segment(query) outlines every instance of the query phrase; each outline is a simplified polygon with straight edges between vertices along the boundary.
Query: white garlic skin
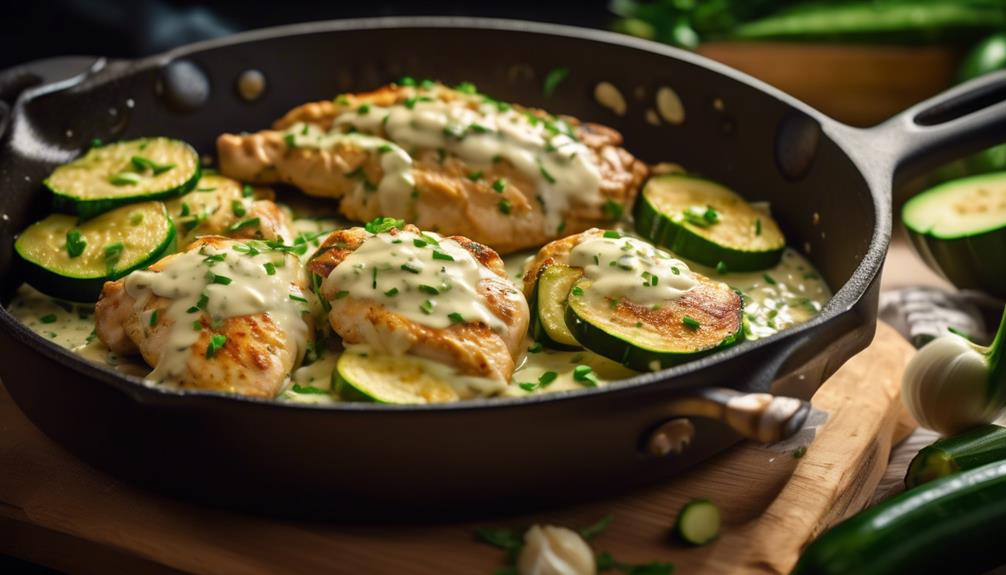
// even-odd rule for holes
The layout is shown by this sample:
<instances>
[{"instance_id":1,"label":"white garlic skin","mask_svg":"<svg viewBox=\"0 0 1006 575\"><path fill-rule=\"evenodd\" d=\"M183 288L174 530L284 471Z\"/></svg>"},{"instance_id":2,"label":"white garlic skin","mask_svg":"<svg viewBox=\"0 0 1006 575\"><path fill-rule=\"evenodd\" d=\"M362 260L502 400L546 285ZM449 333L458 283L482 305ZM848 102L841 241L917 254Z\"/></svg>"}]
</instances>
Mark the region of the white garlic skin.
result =
<instances>
[{"instance_id":1,"label":"white garlic skin","mask_svg":"<svg viewBox=\"0 0 1006 575\"><path fill-rule=\"evenodd\" d=\"M947 335L935 339L920 349L910 361L903 376L902 387L902 399L911 414L920 425L947 435L955 434L979 424L993 422L1002 410L1002 406L993 402L989 394L990 376L985 348L976 345L964 338L956 335Z\"/></svg>"},{"instance_id":2,"label":"white garlic skin","mask_svg":"<svg viewBox=\"0 0 1006 575\"><path fill-rule=\"evenodd\" d=\"M596 562L591 548L577 532L561 527L535 525L524 534L524 546L517 560L518 571L522 575L596 575Z\"/></svg>"}]
</instances>

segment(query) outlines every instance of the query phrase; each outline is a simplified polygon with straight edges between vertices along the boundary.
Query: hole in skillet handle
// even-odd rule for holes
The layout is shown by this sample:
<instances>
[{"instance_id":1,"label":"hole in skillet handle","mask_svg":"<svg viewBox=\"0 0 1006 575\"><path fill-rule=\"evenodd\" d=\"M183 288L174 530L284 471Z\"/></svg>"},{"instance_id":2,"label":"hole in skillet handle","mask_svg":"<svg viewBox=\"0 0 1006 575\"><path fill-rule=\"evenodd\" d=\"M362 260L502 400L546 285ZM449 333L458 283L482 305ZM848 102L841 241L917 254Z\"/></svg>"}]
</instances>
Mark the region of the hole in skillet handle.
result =
<instances>
[{"instance_id":1,"label":"hole in skillet handle","mask_svg":"<svg viewBox=\"0 0 1006 575\"><path fill-rule=\"evenodd\" d=\"M913 119L916 124L922 126L934 126L958 119L993 105L1006 99L1006 83L999 83L980 86L969 92L954 95L930 107L919 112Z\"/></svg>"},{"instance_id":2,"label":"hole in skillet handle","mask_svg":"<svg viewBox=\"0 0 1006 575\"><path fill-rule=\"evenodd\" d=\"M821 138L821 126L817 121L801 113L791 112L781 120L776 134L775 145L775 155L777 167L786 179L790 181L798 181L805 177L809 172L817 154Z\"/></svg>"},{"instance_id":3,"label":"hole in skillet handle","mask_svg":"<svg viewBox=\"0 0 1006 575\"><path fill-rule=\"evenodd\" d=\"M159 96L167 108L173 112L184 114L192 113L200 108L208 101L210 93L210 81L201 68L191 61L187 60L174 60L165 65L160 72L160 77L156 88Z\"/></svg>"}]
</instances>

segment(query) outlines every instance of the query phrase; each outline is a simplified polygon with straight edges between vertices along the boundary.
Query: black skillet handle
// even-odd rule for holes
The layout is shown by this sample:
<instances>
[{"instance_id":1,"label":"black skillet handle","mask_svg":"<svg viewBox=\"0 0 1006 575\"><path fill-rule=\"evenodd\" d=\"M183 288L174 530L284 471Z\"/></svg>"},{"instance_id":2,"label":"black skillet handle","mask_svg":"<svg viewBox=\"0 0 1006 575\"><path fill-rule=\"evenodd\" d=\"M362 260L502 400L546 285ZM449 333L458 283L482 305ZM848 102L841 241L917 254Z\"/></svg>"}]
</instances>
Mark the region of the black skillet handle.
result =
<instances>
[{"instance_id":1,"label":"black skillet handle","mask_svg":"<svg viewBox=\"0 0 1006 575\"><path fill-rule=\"evenodd\" d=\"M93 72L104 65L104 59L92 56L65 56L33 61L0 71L0 137L1 139L8 124L11 111L18 97L26 90L40 86L64 81L77 77L82 78L88 73Z\"/></svg>"},{"instance_id":2,"label":"black skillet handle","mask_svg":"<svg viewBox=\"0 0 1006 575\"><path fill-rule=\"evenodd\" d=\"M862 149L871 156L865 158L869 163L888 162L887 168L894 173L895 185L936 166L964 155L1006 141L1006 70L983 76L941 93L912 107L876 127L860 131Z\"/></svg>"}]
</instances>

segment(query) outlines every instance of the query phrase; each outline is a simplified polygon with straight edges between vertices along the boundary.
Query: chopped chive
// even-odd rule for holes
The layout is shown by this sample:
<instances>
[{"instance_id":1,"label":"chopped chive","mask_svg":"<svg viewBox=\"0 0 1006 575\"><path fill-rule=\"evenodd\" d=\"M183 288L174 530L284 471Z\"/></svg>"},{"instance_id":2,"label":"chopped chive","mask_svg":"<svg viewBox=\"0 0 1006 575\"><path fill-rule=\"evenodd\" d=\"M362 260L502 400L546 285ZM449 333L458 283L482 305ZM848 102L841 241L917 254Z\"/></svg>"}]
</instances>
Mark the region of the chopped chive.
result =
<instances>
[{"instance_id":1,"label":"chopped chive","mask_svg":"<svg viewBox=\"0 0 1006 575\"><path fill-rule=\"evenodd\" d=\"M422 269L409 262L405 263L401 264L400 269L415 274L419 274Z\"/></svg>"},{"instance_id":2,"label":"chopped chive","mask_svg":"<svg viewBox=\"0 0 1006 575\"><path fill-rule=\"evenodd\" d=\"M416 82L414 78L410 76L403 76L398 82L399 85L404 86L415 86Z\"/></svg>"},{"instance_id":3,"label":"chopped chive","mask_svg":"<svg viewBox=\"0 0 1006 575\"><path fill-rule=\"evenodd\" d=\"M678 267L676 266L671 266L671 270L674 275L680 275L680 271Z\"/></svg>"},{"instance_id":4,"label":"chopped chive","mask_svg":"<svg viewBox=\"0 0 1006 575\"><path fill-rule=\"evenodd\" d=\"M67 232L66 237L66 249L69 257L74 258L78 257L82 254L86 247L87 243L83 238L79 230L74 229Z\"/></svg>"},{"instance_id":5,"label":"chopped chive","mask_svg":"<svg viewBox=\"0 0 1006 575\"><path fill-rule=\"evenodd\" d=\"M199 298L195 307L200 310L204 310L207 306L209 301L208 294L202 293Z\"/></svg>"},{"instance_id":6,"label":"chopped chive","mask_svg":"<svg viewBox=\"0 0 1006 575\"><path fill-rule=\"evenodd\" d=\"M141 180L138 174L131 172L121 172L111 176L109 179L110 183L117 186L134 185L138 184Z\"/></svg>"},{"instance_id":7,"label":"chopped chive","mask_svg":"<svg viewBox=\"0 0 1006 575\"><path fill-rule=\"evenodd\" d=\"M226 253L220 253L207 256L202 261L211 267L217 263L225 261L226 257Z\"/></svg>"},{"instance_id":8,"label":"chopped chive","mask_svg":"<svg viewBox=\"0 0 1006 575\"><path fill-rule=\"evenodd\" d=\"M606 230L603 234L603 238L610 238L617 239L622 237L621 233L615 230Z\"/></svg>"},{"instance_id":9,"label":"chopped chive","mask_svg":"<svg viewBox=\"0 0 1006 575\"><path fill-rule=\"evenodd\" d=\"M441 292L435 287L423 284L418 285L418 290L424 293L432 295L437 295Z\"/></svg>"},{"instance_id":10,"label":"chopped chive","mask_svg":"<svg viewBox=\"0 0 1006 575\"><path fill-rule=\"evenodd\" d=\"M591 387L595 387L598 385L598 381L591 367L583 364L574 367L573 376L574 380L581 382L584 386Z\"/></svg>"},{"instance_id":11,"label":"chopped chive","mask_svg":"<svg viewBox=\"0 0 1006 575\"><path fill-rule=\"evenodd\" d=\"M603 211L607 218L613 220L617 220L621 219L624 213L624 206L620 203L610 199L604 204Z\"/></svg>"},{"instance_id":12,"label":"chopped chive","mask_svg":"<svg viewBox=\"0 0 1006 575\"><path fill-rule=\"evenodd\" d=\"M556 68L548 72L544 79L543 86L543 94L546 98L550 97L558 86L569 74L569 69L564 67Z\"/></svg>"},{"instance_id":13,"label":"chopped chive","mask_svg":"<svg viewBox=\"0 0 1006 575\"><path fill-rule=\"evenodd\" d=\"M293 149L297 148L295 137L293 133L289 133L284 136L284 140L285 144L288 149Z\"/></svg>"},{"instance_id":14,"label":"chopped chive","mask_svg":"<svg viewBox=\"0 0 1006 575\"><path fill-rule=\"evenodd\" d=\"M767 273L766 272L763 276L763 277L766 283L770 285L776 285L777 281L771 276Z\"/></svg>"},{"instance_id":15,"label":"chopped chive","mask_svg":"<svg viewBox=\"0 0 1006 575\"><path fill-rule=\"evenodd\" d=\"M142 156L132 156L131 162L136 169L141 171L149 168L153 173L155 175L159 175L176 167L174 163L168 164L160 164Z\"/></svg>"},{"instance_id":16,"label":"chopped chive","mask_svg":"<svg viewBox=\"0 0 1006 575\"><path fill-rule=\"evenodd\" d=\"M276 271L276 268L274 264L270 262L265 262L263 266L268 276L269 275L275 275Z\"/></svg>"},{"instance_id":17,"label":"chopped chive","mask_svg":"<svg viewBox=\"0 0 1006 575\"><path fill-rule=\"evenodd\" d=\"M189 216L190 214L190 208L188 204L182 201L181 208L179 215L183 217Z\"/></svg>"},{"instance_id":18,"label":"chopped chive","mask_svg":"<svg viewBox=\"0 0 1006 575\"><path fill-rule=\"evenodd\" d=\"M108 269L112 270L118 262L124 249L124 246L122 242L118 242L104 246L104 258L106 266Z\"/></svg>"},{"instance_id":19,"label":"chopped chive","mask_svg":"<svg viewBox=\"0 0 1006 575\"><path fill-rule=\"evenodd\" d=\"M365 224L365 231L375 234L388 232L394 229L401 229L405 224L404 220L387 217L378 217L373 220Z\"/></svg>"},{"instance_id":20,"label":"chopped chive","mask_svg":"<svg viewBox=\"0 0 1006 575\"><path fill-rule=\"evenodd\" d=\"M404 104L406 108L411 109L413 109L417 101L417 97L409 97L404 100Z\"/></svg>"},{"instance_id":21,"label":"chopped chive","mask_svg":"<svg viewBox=\"0 0 1006 575\"><path fill-rule=\"evenodd\" d=\"M575 296L582 296L584 292L583 288L579 286L574 286L571 290L571 294Z\"/></svg>"},{"instance_id":22,"label":"chopped chive","mask_svg":"<svg viewBox=\"0 0 1006 575\"><path fill-rule=\"evenodd\" d=\"M417 238L413 240L413 243L415 247L420 248L424 247L429 244L425 240Z\"/></svg>"},{"instance_id":23,"label":"chopped chive","mask_svg":"<svg viewBox=\"0 0 1006 575\"><path fill-rule=\"evenodd\" d=\"M528 392L530 392L534 390L538 387L538 383L518 383L518 387Z\"/></svg>"},{"instance_id":24,"label":"chopped chive","mask_svg":"<svg viewBox=\"0 0 1006 575\"><path fill-rule=\"evenodd\" d=\"M715 269L718 273L723 274L729 273L728 272L728 268L724 261L719 261L716 265Z\"/></svg>"},{"instance_id":25,"label":"chopped chive","mask_svg":"<svg viewBox=\"0 0 1006 575\"><path fill-rule=\"evenodd\" d=\"M530 353L540 353L543 348L542 344L539 342L534 342L526 349Z\"/></svg>"},{"instance_id":26,"label":"chopped chive","mask_svg":"<svg viewBox=\"0 0 1006 575\"><path fill-rule=\"evenodd\" d=\"M377 149L380 154L390 153L393 149L393 147L389 144L381 144Z\"/></svg>"},{"instance_id":27,"label":"chopped chive","mask_svg":"<svg viewBox=\"0 0 1006 575\"><path fill-rule=\"evenodd\" d=\"M689 316L684 316L682 319L682 323L688 328L694 331L695 330L699 329L701 325L699 321Z\"/></svg>"},{"instance_id":28,"label":"chopped chive","mask_svg":"<svg viewBox=\"0 0 1006 575\"><path fill-rule=\"evenodd\" d=\"M755 234L756 236L760 236L762 232L762 222L760 218L758 218L755 222Z\"/></svg>"},{"instance_id":29,"label":"chopped chive","mask_svg":"<svg viewBox=\"0 0 1006 575\"><path fill-rule=\"evenodd\" d=\"M210 283L215 284L224 285L228 285L232 283L232 279L228 277L211 273L211 279Z\"/></svg>"},{"instance_id":30,"label":"chopped chive","mask_svg":"<svg viewBox=\"0 0 1006 575\"><path fill-rule=\"evenodd\" d=\"M213 334L210 339L210 341L206 351L206 358L212 358L216 353L220 349L224 346L227 340L227 336L219 334Z\"/></svg>"},{"instance_id":31,"label":"chopped chive","mask_svg":"<svg viewBox=\"0 0 1006 575\"><path fill-rule=\"evenodd\" d=\"M369 113L370 109L370 105L368 104L363 104L357 109L357 113L360 115L365 115Z\"/></svg>"},{"instance_id":32,"label":"chopped chive","mask_svg":"<svg viewBox=\"0 0 1006 575\"><path fill-rule=\"evenodd\" d=\"M49 324L53 323L57 321L57 315L49 313L51 314L42 315L39 319L40 322L44 324Z\"/></svg>"},{"instance_id":33,"label":"chopped chive","mask_svg":"<svg viewBox=\"0 0 1006 575\"><path fill-rule=\"evenodd\" d=\"M244 184L242 188L242 193L243 197L252 197L254 193L252 186L248 184Z\"/></svg>"},{"instance_id":34,"label":"chopped chive","mask_svg":"<svg viewBox=\"0 0 1006 575\"><path fill-rule=\"evenodd\" d=\"M482 125L477 123L473 123L470 127L472 131L481 134L488 133L492 132L492 130Z\"/></svg>"},{"instance_id":35,"label":"chopped chive","mask_svg":"<svg viewBox=\"0 0 1006 575\"><path fill-rule=\"evenodd\" d=\"M453 313L448 314L448 318L454 323L464 323L465 321L464 317L460 313L456 312L451 312Z\"/></svg>"},{"instance_id":36,"label":"chopped chive","mask_svg":"<svg viewBox=\"0 0 1006 575\"><path fill-rule=\"evenodd\" d=\"M508 181L504 178L498 178L493 182L492 186L493 190L498 193L502 193L505 189Z\"/></svg>"},{"instance_id":37,"label":"chopped chive","mask_svg":"<svg viewBox=\"0 0 1006 575\"><path fill-rule=\"evenodd\" d=\"M466 127L455 123L451 123L444 127L442 133L446 136L451 137L457 139L462 139L464 136L467 129Z\"/></svg>"},{"instance_id":38,"label":"chopped chive","mask_svg":"<svg viewBox=\"0 0 1006 575\"><path fill-rule=\"evenodd\" d=\"M477 89L475 85L470 82L465 81L458 84L454 87L455 90L462 93L471 95L477 93Z\"/></svg>"},{"instance_id":39,"label":"chopped chive","mask_svg":"<svg viewBox=\"0 0 1006 575\"><path fill-rule=\"evenodd\" d=\"M399 289L396 287L394 287L384 292L384 295L388 297L392 297L396 296L399 292Z\"/></svg>"},{"instance_id":40,"label":"chopped chive","mask_svg":"<svg viewBox=\"0 0 1006 575\"><path fill-rule=\"evenodd\" d=\"M377 289L377 281L378 271L377 267L373 267L372 270L372 289Z\"/></svg>"},{"instance_id":41,"label":"chopped chive","mask_svg":"<svg viewBox=\"0 0 1006 575\"><path fill-rule=\"evenodd\" d=\"M547 171L543 164L539 163L539 171L543 178L551 184L556 183L556 179Z\"/></svg>"},{"instance_id":42,"label":"chopped chive","mask_svg":"<svg viewBox=\"0 0 1006 575\"><path fill-rule=\"evenodd\" d=\"M203 327L202 321L198 320L194 320L191 325L193 331L201 331Z\"/></svg>"},{"instance_id":43,"label":"chopped chive","mask_svg":"<svg viewBox=\"0 0 1006 575\"><path fill-rule=\"evenodd\" d=\"M552 383L557 379L558 375L555 371L545 371L539 378L538 383L542 388L546 387Z\"/></svg>"},{"instance_id":44,"label":"chopped chive","mask_svg":"<svg viewBox=\"0 0 1006 575\"><path fill-rule=\"evenodd\" d=\"M260 224L260 217L255 217L244 220L235 223L227 227L225 230L226 233L231 233L250 227L256 226Z\"/></svg>"},{"instance_id":45,"label":"chopped chive","mask_svg":"<svg viewBox=\"0 0 1006 575\"><path fill-rule=\"evenodd\" d=\"M434 260L454 261L455 258L452 256L439 250L433 250L432 256Z\"/></svg>"},{"instance_id":46,"label":"chopped chive","mask_svg":"<svg viewBox=\"0 0 1006 575\"><path fill-rule=\"evenodd\" d=\"M480 171L476 171L468 174L466 176L470 181L476 182L482 179L484 174Z\"/></svg>"},{"instance_id":47,"label":"chopped chive","mask_svg":"<svg viewBox=\"0 0 1006 575\"><path fill-rule=\"evenodd\" d=\"M512 206L510 201L506 199L501 199L498 203L498 208L501 213L509 215L512 211Z\"/></svg>"},{"instance_id":48,"label":"chopped chive","mask_svg":"<svg viewBox=\"0 0 1006 575\"><path fill-rule=\"evenodd\" d=\"M342 291L338 291L335 295L335 299L341 299L347 297L349 294L349 292L345 290L340 290Z\"/></svg>"},{"instance_id":49,"label":"chopped chive","mask_svg":"<svg viewBox=\"0 0 1006 575\"><path fill-rule=\"evenodd\" d=\"M240 200L234 199L231 204L232 212L236 217L242 217L246 215L247 211L244 205Z\"/></svg>"},{"instance_id":50,"label":"chopped chive","mask_svg":"<svg viewBox=\"0 0 1006 575\"><path fill-rule=\"evenodd\" d=\"M434 308L435 304L430 300L425 300L419 307L422 312L427 315L431 314Z\"/></svg>"},{"instance_id":51,"label":"chopped chive","mask_svg":"<svg viewBox=\"0 0 1006 575\"><path fill-rule=\"evenodd\" d=\"M288 296L290 300L296 301L304 303L308 303L308 301L306 298L293 294L289 294Z\"/></svg>"}]
</instances>

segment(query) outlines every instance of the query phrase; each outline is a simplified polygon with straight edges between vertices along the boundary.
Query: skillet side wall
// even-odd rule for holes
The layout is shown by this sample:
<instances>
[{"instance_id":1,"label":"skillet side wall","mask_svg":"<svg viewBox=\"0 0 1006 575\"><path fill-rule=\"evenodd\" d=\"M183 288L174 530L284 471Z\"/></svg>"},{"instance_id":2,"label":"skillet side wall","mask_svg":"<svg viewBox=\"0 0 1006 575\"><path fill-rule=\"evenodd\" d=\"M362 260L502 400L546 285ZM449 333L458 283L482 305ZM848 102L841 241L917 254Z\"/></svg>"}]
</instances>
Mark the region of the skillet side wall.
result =
<instances>
[{"instance_id":1,"label":"skillet side wall","mask_svg":"<svg viewBox=\"0 0 1006 575\"><path fill-rule=\"evenodd\" d=\"M78 87L26 99L14 120L0 155L0 210L11 218L0 224L0 286L7 297L22 281L11 256L14 233L44 214L48 199L38 183L56 164L70 159L94 137L109 140L156 134L184 138L211 155L219 132L261 129L294 105L352 90L367 90L406 75L472 82L488 95L611 125L623 133L628 149L648 162L672 161L731 186L752 200L768 200L792 244L806 252L838 294L814 325L705 360L668 382L652 376L653 383L566 398L440 410L313 410L216 397L166 396L91 367L83 367L29 335L0 311L0 376L19 406L42 430L87 460L150 485L229 505L286 510L335 508L351 498L359 505L371 503L457 507L486 502L532 504L588 494L601 486L629 486L665 477L732 444L737 437L720 425L699 420L696 442L680 457L656 460L637 450L644 432L667 418L666 400L675 390L711 385L766 392L773 375L787 375L774 389L804 398L873 336L878 276L848 282L870 249L877 223L877 202L854 164L821 128L822 119L760 89L692 62L637 48L531 31L415 28L323 31L310 27L303 34L217 42L134 63L114 63ZM683 124L652 126L644 118L658 88L668 86L678 94L686 111ZM239 73L251 67L263 72L268 83L263 98L253 104L239 100L234 86ZM623 118L598 105L592 90L602 80L619 87L629 103ZM541 94L542 77L558 66L572 71L550 99ZM199 87L208 87L208 99L192 111L178 112Z\"/></svg>"}]
</instances>

